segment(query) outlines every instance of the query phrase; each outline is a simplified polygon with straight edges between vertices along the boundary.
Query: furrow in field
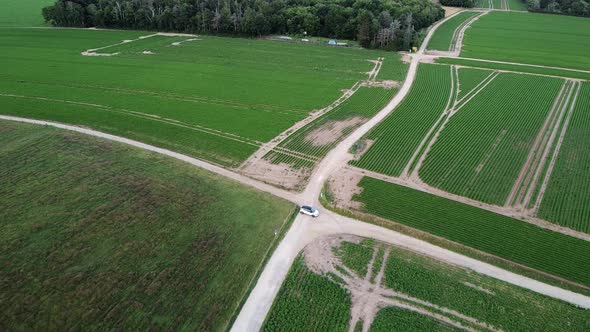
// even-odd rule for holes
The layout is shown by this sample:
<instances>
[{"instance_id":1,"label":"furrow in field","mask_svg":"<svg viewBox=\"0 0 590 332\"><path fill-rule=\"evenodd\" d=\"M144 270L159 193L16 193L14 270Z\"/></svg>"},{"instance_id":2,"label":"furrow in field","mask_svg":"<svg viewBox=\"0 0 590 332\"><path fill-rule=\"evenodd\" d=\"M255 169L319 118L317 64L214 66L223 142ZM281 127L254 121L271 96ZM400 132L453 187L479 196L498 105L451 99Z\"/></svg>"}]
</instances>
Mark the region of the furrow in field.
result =
<instances>
[{"instance_id":1,"label":"furrow in field","mask_svg":"<svg viewBox=\"0 0 590 332\"><path fill-rule=\"evenodd\" d=\"M453 113L453 107L456 102L459 84L458 73L458 69L454 66L450 66L450 91L446 106L445 106L444 110L439 118L431 128L414 153L400 176L402 178L413 177L417 176L417 172L420 168L427 154Z\"/></svg>"},{"instance_id":2,"label":"furrow in field","mask_svg":"<svg viewBox=\"0 0 590 332\"><path fill-rule=\"evenodd\" d=\"M186 123L176 120L139 112L126 110L98 104L56 99L43 97L28 96L0 93L0 96L4 97L37 100L61 103L76 105L86 106L103 110L103 111L112 112L123 114L130 116L138 117L152 121L160 122L189 129L203 132L212 135L235 141L254 146L259 146L264 143L237 135L197 125Z\"/></svg>"},{"instance_id":3,"label":"furrow in field","mask_svg":"<svg viewBox=\"0 0 590 332\"><path fill-rule=\"evenodd\" d=\"M562 84L562 80L509 74L503 74L494 76L478 94L474 94L468 103L461 104L461 111L455 114L429 152L420 170L419 176L428 184L446 191L485 202L499 205L504 204L514 184L538 133ZM536 90L529 90L530 85L541 87Z\"/></svg>"},{"instance_id":4,"label":"furrow in field","mask_svg":"<svg viewBox=\"0 0 590 332\"><path fill-rule=\"evenodd\" d=\"M425 138L447 108L451 94L449 87L451 83L451 72L450 67L427 64L420 64L416 80L409 93L401 104L383 121L374 128L362 139L366 142L373 142L359 157L351 162L352 165L392 176L400 176Z\"/></svg>"},{"instance_id":5,"label":"furrow in field","mask_svg":"<svg viewBox=\"0 0 590 332\"><path fill-rule=\"evenodd\" d=\"M564 81L562 88L556 99L554 104L548 115L546 120L537 137L533 146L507 201L505 205L517 208L523 208L527 206L537 185L539 178L558 132L562 120L567 110L568 105L575 87L574 81Z\"/></svg>"},{"instance_id":6,"label":"furrow in field","mask_svg":"<svg viewBox=\"0 0 590 332\"><path fill-rule=\"evenodd\" d=\"M588 201L588 155L587 151L588 133L587 127L588 121L588 107L590 95L587 83L579 84L577 88L554 150L534 205L530 212L550 221L585 232L590 232L590 211Z\"/></svg>"}]
</instances>

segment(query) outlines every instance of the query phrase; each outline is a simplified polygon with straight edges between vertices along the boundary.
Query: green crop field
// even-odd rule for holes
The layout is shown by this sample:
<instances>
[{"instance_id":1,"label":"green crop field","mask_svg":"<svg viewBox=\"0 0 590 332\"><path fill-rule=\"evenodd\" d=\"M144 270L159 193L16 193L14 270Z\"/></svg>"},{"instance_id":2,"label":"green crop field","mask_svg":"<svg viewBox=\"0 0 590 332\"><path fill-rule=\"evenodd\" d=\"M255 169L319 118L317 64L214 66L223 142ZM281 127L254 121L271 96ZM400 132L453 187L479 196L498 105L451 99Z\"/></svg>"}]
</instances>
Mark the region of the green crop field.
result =
<instances>
[{"instance_id":1,"label":"green crop field","mask_svg":"<svg viewBox=\"0 0 590 332\"><path fill-rule=\"evenodd\" d=\"M590 142L590 133L588 129L590 125L590 83L583 83L579 96L562 144L554 170L540 207L539 217L590 234L590 153L588 149Z\"/></svg>"},{"instance_id":2,"label":"green crop field","mask_svg":"<svg viewBox=\"0 0 590 332\"><path fill-rule=\"evenodd\" d=\"M590 48L590 20L586 18L556 15L510 12L491 12L473 23L465 35L463 48L461 53L461 57L474 58L540 65L575 69L590 70L590 58L587 53Z\"/></svg>"},{"instance_id":3,"label":"green crop field","mask_svg":"<svg viewBox=\"0 0 590 332\"><path fill-rule=\"evenodd\" d=\"M459 90L456 97L460 100L462 98L479 85L489 76L492 75L492 71L484 70L469 68L459 68L458 72L459 86Z\"/></svg>"},{"instance_id":4,"label":"green crop field","mask_svg":"<svg viewBox=\"0 0 590 332\"><path fill-rule=\"evenodd\" d=\"M499 75L451 118L427 156L419 172L420 176L426 183L446 191L485 202L500 205L504 204L525 162L536 137L564 81L559 79L506 73Z\"/></svg>"},{"instance_id":5,"label":"green crop field","mask_svg":"<svg viewBox=\"0 0 590 332\"><path fill-rule=\"evenodd\" d=\"M0 27L32 26L39 26L44 25L44 20L42 16L42 8L55 2L55 0L0 0Z\"/></svg>"},{"instance_id":6,"label":"green crop field","mask_svg":"<svg viewBox=\"0 0 590 332\"><path fill-rule=\"evenodd\" d=\"M372 256L376 252L372 275L376 274L384 264L383 281L379 284L373 279L374 289L396 292L389 297L396 300L398 305L384 304L375 310L375 316L369 331L459 331L464 330L429 315L430 310L466 327L475 330L487 330L481 324L486 324L496 330L513 331L581 331L590 328L587 311L570 305L473 272L395 247L373 241L365 240L359 243L341 242L339 247L332 248L332 252L338 259L338 271L353 278L365 277L366 271L355 270L354 265L368 266ZM306 265L304 252L295 262L281 288L262 330L267 331L349 331L350 317L354 299L349 291L346 282L333 275L317 274ZM362 320L355 326L354 331L361 331ZM369 303L368 297L376 293L371 293L364 298ZM359 309L366 308L359 302ZM409 311L409 307L419 309ZM383 256L387 250L388 257Z\"/></svg>"},{"instance_id":7,"label":"green crop field","mask_svg":"<svg viewBox=\"0 0 590 332\"><path fill-rule=\"evenodd\" d=\"M0 121L0 267L0 329L7 331L44 330L225 330L268 252L277 241L277 235L295 210L292 204L172 159L123 145L53 128Z\"/></svg>"},{"instance_id":8,"label":"green crop field","mask_svg":"<svg viewBox=\"0 0 590 332\"><path fill-rule=\"evenodd\" d=\"M451 71L450 67L426 64L421 64L415 81L410 92L406 97L401 105L396 108L391 115L369 133L364 139L375 142L358 161L351 161L351 165L393 176L399 176L425 136L445 109L449 98Z\"/></svg>"},{"instance_id":9,"label":"green crop field","mask_svg":"<svg viewBox=\"0 0 590 332\"><path fill-rule=\"evenodd\" d=\"M484 69L493 69L523 73L537 74L551 76L555 76L567 78L573 78L585 80L590 80L590 73L573 70L565 70L531 66L514 64L499 63L476 60L469 60L458 58L438 58L435 63L444 64L453 64L477 68Z\"/></svg>"},{"instance_id":10,"label":"green crop field","mask_svg":"<svg viewBox=\"0 0 590 332\"><path fill-rule=\"evenodd\" d=\"M428 45L428 49L433 50L449 51L453 49L452 44L456 42L456 37L455 32L461 29L461 27L469 21L473 17L481 13L474 11L465 11L458 14L444 23L438 27Z\"/></svg>"},{"instance_id":11,"label":"green crop field","mask_svg":"<svg viewBox=\"0 0 590 332\"><path fill-rule=\"evenodd\" d=\"M366 121L383 108L392 97L397 89L387 89L376 87L361 87L356 93L335 108L291 135L285 140L279 144L279 148L283 148L303 154L307 158L321 158L326 154L346 136L362 123ZM277 158L275 162L285 162L288 160L281 158ZM299 162L293 166L301 166Z\"/></svg>"},{"instance_id":12,"label":"green crop field","mask_svg":"<svg viewBox=\"0 0 590 332\"><path fill-rule=\"evenodd\" d=\"M547 230L525 222L433 195L368 177L364 177L359 184L364 190L355 199L364 204L364 211L450 240L517 263L585 285L590 286L590 251L590 242Z\"/></svg>"},{"instance_id":13,"label":"green crop field","mask_svg":"<svg viewBox=\"0 0 590 332\"><path fill-rule=\"evenodd\" d=\"M73 30L65 29L1 29L0 39L0 113L18 116L51 120L85 126L181 152L227 166L237 166L263 144L308 115L311 111L325 107L342 95L341 89L350 88L358 81L366 79L374 64L368 61L385 56L392 76L400 76L405 70L398 55L383 52L272 41L209 37L172 37L156 36L139 40L150 32ZM81 52L97 48L96 53L120 53L114 56L82 56ZM124 39L134 41L119 45ZM396 75L396 63L401 67ZM179 46L172 45L184 40ZM143 54L145 50L154 54Z\"/></svg>"},{"instance_id":14,"label":"green crop field","mask_svg":"<svg viewBox=\"0 0 590 332\"><path fill-rule=\"evenodd\" d=\"M409 67L407 63L401 62L398 54L389 53L384 56L384 60L377 76L376 77L377 80L389 80L404 81Z\"/></svg>"}]
</instances>

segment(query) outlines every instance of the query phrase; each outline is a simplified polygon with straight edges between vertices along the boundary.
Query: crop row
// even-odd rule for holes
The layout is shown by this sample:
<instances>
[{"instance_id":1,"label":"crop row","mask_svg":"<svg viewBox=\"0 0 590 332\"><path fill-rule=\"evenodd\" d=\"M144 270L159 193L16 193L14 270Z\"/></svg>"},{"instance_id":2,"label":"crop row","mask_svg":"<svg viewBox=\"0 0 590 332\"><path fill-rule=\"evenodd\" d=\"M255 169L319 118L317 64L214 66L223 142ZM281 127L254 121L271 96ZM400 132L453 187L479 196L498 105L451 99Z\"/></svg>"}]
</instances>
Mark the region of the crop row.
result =
<instances>
[{"instance_id":1,"label":"crop row","mask_svg":"<svg viewBox=\"0 0 590 332\"><path fill-rule=\"evenodd\" d=\"M348 325L351 300L345 289L333 283L329 279L315 274L306 267L303 259L300 255L295 261L280 290L263 327L261 331L348 331Z\"/></svg>"},{"instance_id":2,"label":"crop row","mask_svg":"<svg viewBox=\"0 0 590 332\"><path fill-rule=\"evenodd\" d=\"M363 192L354 198L364 204L364 210L369 213L418 229L514 262L588 286L590 285L590 256L586 254L590 251L590 242L554 232L508 217L433 195L365 176L360 182Z\"/></svg>"},{"instance_id":3,"label":"crop row","mask_svg":"<svg viewBox=\"0 0 590 332\"><path fill-rule=\"evenodd\" d=\"M474 11L465 11L458 14L444 23L438 27L428 45L428 49L435 50L448 51L452 49L451 45L454 34L457 29L463 24L473 17L481 13Z\"/></svg>"},{"instance_id":4,"label":"crop row","mask_svg":"<svg viewBox=\"0 0 590 332\"><path fill-rule=\"evenodd\" d=\"M494 11L483 16L471 25L465 34L464 43L461 54L462 57L549 66L586 70L590 69L590 58L587 53L590 48L590 20L580 17L574 17Z\"/></svg>"},{"instance_id":5,"label":"crop row","mask_svg":"<svg viewBox=\"0 0 590 332\"><path fill-rule=\"evenodd\" d=\"M280 164L284 163L289 165L296 169L305 168L313 168L316 162L308 159L301 158L294 154L286 153L282 152L278 150L274 149L264 156L264 158L274 164Z\"/></svg>"},{"instance_id":6,"label":"crop row","mask_svg":"<svg viewBox=\"0 0 590 332\"><path fill-rule=\"evenodd\" d=\"M400 61L400 55L395 53L388 53L385 57L376 79L379 80L389 80L402 81L405 79L409 66L407 63Z\"/></svg>"},{"instance_id":7,"label":"crop row","mask_svg":"<svg viewBox=\"0 0 590 332\"><path fill-rule=\"evenodd\" d=\"M80 54L84 50L115 44L123 40L133 40L150 32L87 30L20 29L4 29L0 46L0 93L24 96L19 99L2 97L0 113L75 124L138 140L231 167L238 165L256 150L258 143L268 141L308 115L311 110L324 107L342 95L342 90L367 77L366 73L374 66L366 60L381 57L385 53L373 51L361 52L347 48L332 48L301 44L250 40L235 38L204 37L178 46L169 46L176 39L172 37L154 37L97 51L104 52L134 50L135 54L107 57L87 57ZM152 50L152 55L138 55L135 51ZM387 60L400 64L399 57L392 57Z\"/></svg>"},{"instance_id":8,"label":"crop row","mask_svg":"<svg viewBox=\"0 0 590 332\"><path fill-rule=\"evenodd\" d=\"M445 316L466 326L479 330L478 322L489 324L499 330L514 331L538 330L549 331L573 331L588 330L589 324L586 311L490 277L471 272L410 251L369 240L364 240L359 244L344 242L332 250L342 262L349 261L365 265L377 246L380 253L374 261L373 272L379 271L384 264L384 276L380 286L408 296L403 298L394 298L402 303ZM350 313L350 293L340 299L340 292L327 278L316 275L307 269L300 256L295 262L275 301L263 331L299 331L320 330L343 331L349 330L346 318ZM376 313L375 319L370 326L370 331L447 331L451 326L421 312L413 311L394 306L388 306L384 304ZM475 319L472 321L450 314L450 310ZM383 263L382 252L389 251L388 259ZM362 321L353 330L359 330ZM439 310L433 310L432 305L438 306Z\"/></svg>"},{"instance_id":9,"label":"crop row","mask_svg":"<svg viewBox=\"0 0 590 332\"><path fill-rule=\"evenodd\" d=\"M459 76L459 90L457 94L457 98L459 100L471 91L487 77L492 74L493 71L470 68L459 68L458 72Z\"/></svg>"},{"instance_id":10,"label":"crop row","mask_svg":"<svg viewBox=\"0 0 590 332\"><path fill-rule=\"evenodd\" d=\"M345 137L361 124L371 117L385 106L396 90L372 87L360 87L351 97L335 108L309 124L294 133L278 146L307 155L311 157L322 157L326 154Z\"/></svg>"},{"instance_id":11,"label":"crop row","mask_svg":"<svg viewBox=\"0 0 590 332\"><path fill-rule=\"evenodd\" d=\"M531 149L535 139L563 83L560 79L512 74L501 74L452 117L429 152L419 173L421 178L428 184L452 193L489 203L501 205L505 202Z\"/></svg>"},{"instance_id":12,"label":"crop row","mask_svg":"<svg viewBox=\"0 0 590 332\"><path fill-rule=\"evenodd\" d=\"M575 108L565 136L553 171L538 214L541 218L584 232L590 233L590 153L588 149L590 142L590 111L590 83L584 83L577 99Z\"/></svg>"},{"instance_id":13,"label":"crop row","mask_svg":"<svg viewBox=\"0 0 590 332\"><path fill-rule=\"evenodd\" d=\"M366 140L374 141L374 143L360 159L351 163L352 165L388 175L399 176L426 135L445 109L450 93L451 68L447 66L421 64L415 81L409 94L398 108L366 136Z\"/></svg>"}]
</instances>

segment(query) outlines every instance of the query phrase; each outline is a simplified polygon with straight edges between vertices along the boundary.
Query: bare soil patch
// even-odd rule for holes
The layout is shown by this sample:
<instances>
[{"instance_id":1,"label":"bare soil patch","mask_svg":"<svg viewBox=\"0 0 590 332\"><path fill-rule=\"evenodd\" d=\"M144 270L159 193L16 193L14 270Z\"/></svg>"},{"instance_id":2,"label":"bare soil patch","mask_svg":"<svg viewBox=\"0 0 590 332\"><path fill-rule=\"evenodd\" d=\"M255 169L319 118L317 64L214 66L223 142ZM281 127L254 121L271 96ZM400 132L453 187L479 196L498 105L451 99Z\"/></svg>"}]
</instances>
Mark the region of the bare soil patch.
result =
<instances>
[{"instance_id":1,"label":"bare soil patch","mask_svg":"<svg viewBox=\"0 0 590 332\"><path fill-rule=\"evenodd\" d=\"M372 87L388 89L398 88L400 86L400 82L392 80L381 80L379 81L366 81L362 83L362 86L368 87Z\"/></svg>"},{"instance_id":2,"label":"bare soil patch","mask_svg":"<svg viewBox=\"0 0 590 332\"><path fill-rule=\"evenodd\" d=\"M451 16L452 15L463 9L464 8L458 7L454 7L442 6L442 7L445 11L445 17ZM439 1L435 1L435 3L439 3Z\"/></svg>"},{"instance_id":3,"label":"bare soil patch","mask_svg":"<svg viewBox=\"0 0 590 332\"><path fill-rule=\"evenodd\" d=\"M480 329L492 331L498 331L494 327L458 312L388 288L382 284L385 277L385 269L392 248L385 245L383 257L377 257L382 244L378 243L374 246L372 258L367 266L367 273L363 277L347 267L342 262L335 254L342 242L360 243L362 238L355 236L341 234L321 237L307 245L304 249L304 259L307 267L313 272L329 279L347 290L351 297L351 308L349 324L349 332L356 331L356 327L360 322L363 332L368 332L377 313L382 309L388 307L397 307L431 317L445 323L466 331L475 331L476 329L466 324L474 325ZM377 259L381 262L379 271L375 271ZM372 275L377 275L372 282Z\"/></svg>"},{"instance_id":4,"label":"bare soil patch","mask_svg":"<svg viewBox=\"0 0 590 332\"><path fill-rule=\"evenodd\" d=\"M324 124L308 133L305 138L305 141L316 147L326 146L337 142L344 134L345 130L355 127L365 121L365 118L358 116L357 116L338 121L328 121Z\"/></svg>"},{"instance_id":5,"label":"bare soil patch","mask_svg":"<svg viewBox=\"0 0 590 332\"><path fill-rule=\"evenodd\" d=\"M311 169L303 167L298 169L294 168L288 164L284 163L275 164L262 158L254 160L246 165L241 169L241 173L247 176L264 182L273 185L289 190L299 190L303 185L311 174Z\"/></svg>"},{"instance_id":6,"label":"bare soil patch","mask_svg":"<svg viewBox=\"0 0 590 332\"><path fill-rule=\"evenodd\" d=\"M339 171L334 173L327 182L327 188L332 198L332 203L334 207L347 209L362 210L362 203L353 200L354 196L362 193L362 188L358 186L363 176L346 168L344 168Z\"/></svg>"}]
</instances>

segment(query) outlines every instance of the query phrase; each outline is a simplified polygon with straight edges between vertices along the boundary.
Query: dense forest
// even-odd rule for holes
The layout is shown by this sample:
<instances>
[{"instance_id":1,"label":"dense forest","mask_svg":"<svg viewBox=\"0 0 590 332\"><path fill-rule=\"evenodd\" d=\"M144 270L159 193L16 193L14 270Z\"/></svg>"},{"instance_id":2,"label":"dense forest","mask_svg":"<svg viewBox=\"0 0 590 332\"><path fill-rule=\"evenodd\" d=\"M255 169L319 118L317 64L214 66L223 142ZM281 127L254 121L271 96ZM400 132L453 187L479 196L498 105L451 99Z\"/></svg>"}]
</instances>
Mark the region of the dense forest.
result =
<instances>
[{"instance_id":1,"label":"dense forest","mask_svg":"<svg viewBox=\"0 0 590 332\"><path fill-rule=\"evenodd\" d=\"M473 0L440 0L441 5L446 6L463 7L470 8L475 6L475 1Z\"/></svg>"},{"instance_id":2,"label":"dense forest","mask_svg":"<svg viewBox=\"0 0 590 332\"><path fill-rule=\"evenodd\" d=\"M581 0L528 0L527 2L529 11L534 11L561 14L590 17L590 6L587 1Z\"/></svg>"},{"instance_id":3,"label":"dense forest","mask_svg":"<svg viewBox=\"0 0 590 332\"><path fill-rule=\"evenodd\" d=\"M245 36L259 36L275 34L307 35L341 39L358 40L363 47L372 47L399 50L406 50L419 42L421 29L444 17L444 10L430 0L58 0L54 5L44 8L43 13L45 20L56 26L120 28Z\"/></svg>"}]
</instances>

